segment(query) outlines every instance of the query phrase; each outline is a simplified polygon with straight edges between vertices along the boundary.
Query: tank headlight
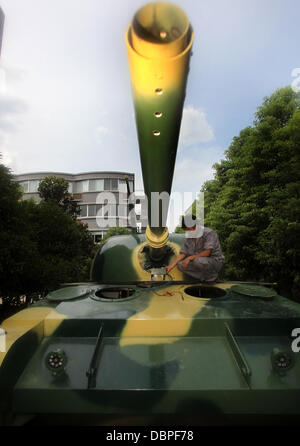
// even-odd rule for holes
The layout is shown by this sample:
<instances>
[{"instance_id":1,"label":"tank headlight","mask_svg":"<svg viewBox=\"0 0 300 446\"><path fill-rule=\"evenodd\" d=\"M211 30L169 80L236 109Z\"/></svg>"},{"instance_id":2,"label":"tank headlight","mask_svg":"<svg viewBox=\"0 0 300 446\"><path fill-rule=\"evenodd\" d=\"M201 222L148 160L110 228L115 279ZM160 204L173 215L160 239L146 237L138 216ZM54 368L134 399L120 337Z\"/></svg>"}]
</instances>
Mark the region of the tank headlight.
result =
<instances>
[{"instance_id":1,"label":"tank headlight","mask_svg":"<svg viewBox=\"0 0 300 446\"><path fill-rule=\"evenodd\" d=\"M294 363L294 358L292 354L286 351L280 350L278 348L274 348L271 354L271 361L272 367L274 371L275 372L281 376L284 376L288 370L289 370L293 367Z\"/></svg>"},{"instance_id":2,"label":"tank headlight","mask_svg":"<svg viewBox=\"0 0 300 446\"><path fill-rule=\"evenodd\" d=\"M51 351L46 355L45 362L47 369L51 372L53 376L57 376L63 373L67 364L67 357L64 351L60 349L55 349L57 350Z\"/></svg>"}]
</instances>

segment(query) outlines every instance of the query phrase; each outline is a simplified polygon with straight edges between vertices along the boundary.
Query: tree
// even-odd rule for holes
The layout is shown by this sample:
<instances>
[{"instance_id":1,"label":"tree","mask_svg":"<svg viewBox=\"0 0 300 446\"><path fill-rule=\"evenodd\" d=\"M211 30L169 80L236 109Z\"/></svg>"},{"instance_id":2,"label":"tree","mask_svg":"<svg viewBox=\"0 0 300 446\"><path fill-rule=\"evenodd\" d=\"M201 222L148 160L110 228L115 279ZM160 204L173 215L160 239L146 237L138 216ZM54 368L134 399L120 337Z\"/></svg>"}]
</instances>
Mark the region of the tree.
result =
<instances>
[{"instance_id":1,"label":"tree","mask_svg":"<svg viewBox=\"0 0 300 446\"><path fill-rule=\"evenodd\" d=\"M69 183L65 179L51 175L46 177L40 182L38 190L40 196L42 200L47 201L52 200L56 202L67 214L69 214L75 218L80 214L80 207L74 199L73 201L72 195L68 191Z\"/></svg>"},{"instance_id":2,"label":"tree","mask_svg":"<svg viewBox=\"0 0 300 446\"><path fill-rule=\"evenodd\" d=\"M37 253L35 243L31 237L31 228L27 216L27 211L34 204L30 201L25 204L20 199L22 195L22 191L18 183L14 182L9 169L0 163L0 191L1 189L0 201L0 296L4 297L17 291L22 289L23 280L27 264L29 269L31 264L33 269Z\"/></svg>"},{"instance_id":3,"label":"tree","mask_svg":"<svg viewBox=\"0 0 300 446\"><path fill-rule=\"evenodd\" d=\"M183 228L180 227L182 226L178 226L176 227L174 232L178 234L184 234L185 232Z\"/></svg>"},{"instance_id":4,"label":"tree","mask_svg":"<svg viewBox=\"0 0 300 446\"><path fill-rule=\"evenodd\" d=\"M205 194L205 224L218 232L226 260L226 276L230 279L275 281L280 283L281 290L286 293L293 290L293 296L300 295L300 278L298 265L300 261L300 166L300 114L299 97L289 86L276 91L269 97L265 98L262 105L258 108L253 125L242 130L238 137L234 137L231 144L225 153L226 159L214 165L215 171L214 179L205 183L202 188Z\"/></svg>"},{"instance_id":5,"label":"tree","mask_svg":"<svg viewBox=\"0 0 300 446\"><path fill-rule=\"evenodd\" d=\"M88 230L86 225L74 219L54 202L54 201L51 200L47 201L42 201L36 208L37 212L32 223L35 227L34 231L40 257L41 272L39 276L39 284L35 285L53 289L63 282L75 282L88 280L89 276L89 269L94 252L94 247L93 238Z\"/></svg>"},{"instance_id":6,"label":"tree","mask_svg":"<svg viewBox=\"0 0 300 446\"><path fill-rule=\"evenodd\" d=\"M123 227L112 227L107 231L105 235L101 241L99 245L101 250L101 248L108 239L113 236L120 235L127 235L131 234L131 231Z\"/></svg>"},{"instance_id":7,"label":"tree","mask_svg":"<svg viewBox=\"0 0 300 446\"><path fill-rule=\"evenodd\" d=\"M0 199L0 229L1 231L8 227L11 224L14 217L18 211L18 202L22 195L21 189L18 183L12 181L12 175L7 167L0 163L0 192L1 190Z\"/></svg>"},{"instance_id":8,"label":"tree","mask_svg":"<svg viewBox=\"0 0 300 446\"><path fill-rule=\"evenodd\" d=\"M0 203L0 296L11 299L17 296L34 292L42 292L56 288L63 282L72 282L88 280L90 267L95 249L92 236L85 225L75 219L61 206L54 199L42 200L39 205L33 200L21 200L22 192L18 183L14 182L10 170L0 164L0 186L1 190Z\"/></svg>"}]
</instances>

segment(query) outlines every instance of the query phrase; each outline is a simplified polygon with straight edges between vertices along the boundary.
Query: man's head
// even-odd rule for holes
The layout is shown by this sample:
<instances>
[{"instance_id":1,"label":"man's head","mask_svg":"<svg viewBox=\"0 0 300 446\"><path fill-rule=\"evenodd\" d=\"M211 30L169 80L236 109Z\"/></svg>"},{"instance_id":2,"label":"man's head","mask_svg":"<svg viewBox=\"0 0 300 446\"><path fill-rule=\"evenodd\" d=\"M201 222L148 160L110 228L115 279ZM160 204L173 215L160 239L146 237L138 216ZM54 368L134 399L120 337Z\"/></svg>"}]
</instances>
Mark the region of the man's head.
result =
<instances>
[{"instance_id":1,"label":"man's head","mask_svg":"<svg viewBox=\"0 0 300 446\"><path fill-rule=\"evenodd\" d=\"M188 238L198 238L202 236L203 234L203 227L197 219L195 215L188 215L182 217L181 226L185 231L185 236Z\"/></svg>"},{"instance_id":2,"label":"man's head","mask_svg":"<svg viewBox=\"0 0 300 446\"><path fill-rule=\"evenodd\" d=\"M200 223L197 220L196 216L191 214L191 215L182 216L181 227L183 230L188 231L193 231L196 229L196 225Z\"/></svg>"}]
</instances>

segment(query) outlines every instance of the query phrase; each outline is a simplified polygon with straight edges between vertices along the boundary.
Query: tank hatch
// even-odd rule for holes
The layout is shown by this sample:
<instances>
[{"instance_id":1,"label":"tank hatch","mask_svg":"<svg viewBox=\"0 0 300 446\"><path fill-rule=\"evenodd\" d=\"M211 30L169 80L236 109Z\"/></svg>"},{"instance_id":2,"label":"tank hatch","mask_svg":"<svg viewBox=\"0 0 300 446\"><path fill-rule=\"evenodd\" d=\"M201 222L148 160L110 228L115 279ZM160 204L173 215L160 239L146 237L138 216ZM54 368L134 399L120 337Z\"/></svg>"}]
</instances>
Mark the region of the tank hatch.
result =
<instances>
[{"instance_id":1,"label":"tank hatch","mask_svg":"<svg viewBox=\"0 0 300 446\"><path fill-rule=\"evenodd\" d=\"M49 293L46 297L47 300L52 301L66 301L82 297L86 295L90 292L90 288L89 288L85 286L66 286L68 287L61 288L55 291Z\"/></svg>"},{"instance_id":2,"label":"tank hatch","mask_svg":"<svg viewBox=\"0 0 300 446\"><path fill-rule=\"evenodd\" d=\"M271 299L275 297L277 294L275 290L271 289L265 287L260 285L243 284L240 284L232 286L231 291L245 296L259 298Z\"/></svg>"}]
</instances>

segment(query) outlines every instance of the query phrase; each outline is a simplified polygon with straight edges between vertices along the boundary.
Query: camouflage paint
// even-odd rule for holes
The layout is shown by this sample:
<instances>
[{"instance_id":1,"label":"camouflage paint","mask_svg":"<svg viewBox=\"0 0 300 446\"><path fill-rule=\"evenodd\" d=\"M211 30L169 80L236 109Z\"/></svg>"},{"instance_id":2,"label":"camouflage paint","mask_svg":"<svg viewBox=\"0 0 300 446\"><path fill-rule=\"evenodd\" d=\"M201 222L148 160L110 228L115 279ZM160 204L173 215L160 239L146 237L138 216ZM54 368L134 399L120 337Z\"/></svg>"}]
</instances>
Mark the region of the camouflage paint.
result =
<instances>
[{"instance_id":1,"label":"camouflage paint","mask_svg":"<svg viewBox=\"0 0 300 446\"><path fill-rule=\"evenodd\" d=\"M145 235L133 234L131 235L111 237L96 254L91 270L91 280L104 283L126 283L141 281L147 281L151 280L150 273L144 269L144 258L141 252L146 245ZM167 244L174 252L173 256L163 260L163 264L170 263L179 253L184 241L184 234L171 234ZM172 279L176 281L183 281L194 283L196 280L183 273L176 267L171 273Z\"/></svg>"},{"instance_id":2,"label":"camouflage paint","mask_svg":"<svg viewBox=\"0 0 300 446\"><path fill-rule=\"evenodd\" d=\"M33 307L21 311L2 322L1 327L6 333L6 352L0 352L0 367L5 357L5 356L13 344L23 335L31 330L37 325L42 322L44 323L44 334L48 336L52 334L65 316L56 312L52 308L42 307Z\"/></svg>"}]
</instances>

